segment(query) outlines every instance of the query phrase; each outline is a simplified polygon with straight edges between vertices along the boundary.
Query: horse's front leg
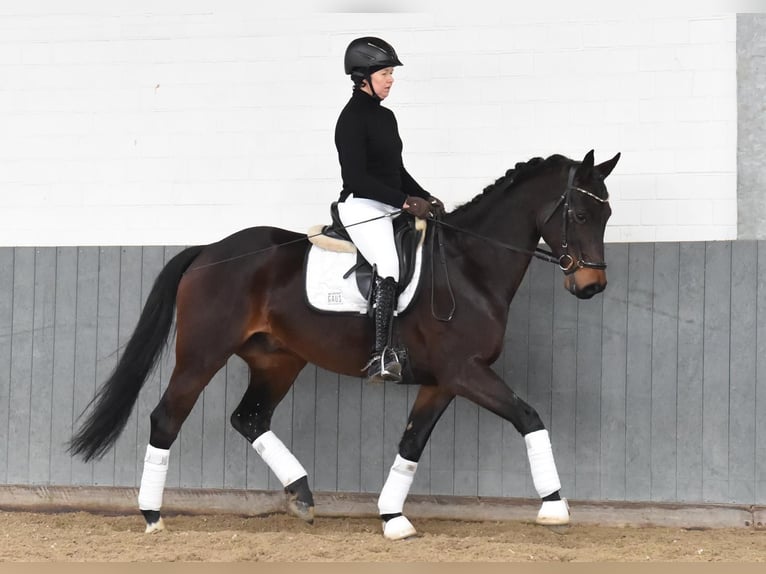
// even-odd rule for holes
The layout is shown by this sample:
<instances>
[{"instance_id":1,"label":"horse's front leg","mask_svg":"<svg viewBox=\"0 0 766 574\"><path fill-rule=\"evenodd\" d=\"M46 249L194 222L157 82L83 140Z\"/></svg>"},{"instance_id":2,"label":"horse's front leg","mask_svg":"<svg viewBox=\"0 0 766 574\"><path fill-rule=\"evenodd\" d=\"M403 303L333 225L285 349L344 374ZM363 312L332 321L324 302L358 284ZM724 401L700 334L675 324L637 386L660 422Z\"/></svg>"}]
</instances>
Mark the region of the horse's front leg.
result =
<instances>
[{"instance_id":1,"label":"horse's front leg","mask_svg":"<svg viewBox=\"0 0 766 574\"><path fill-rule=\"evenodd\" d=\"M378 500L379 513L383 521L383 531L386 538L392 540L404 539L415 535L416 531L411 523L403 514L403 506L412 484L420 457L436 423L455 395L436 386L422 386L419 391L409 417L408 422L399 445L399 451L391 468Z\"/></svg>"},{"instance_id":2,"label":"horse's front leg","mask_svg":"<svg viewBox=\"0 0 766 574\"><path fill-rule=\"evenodd\" d=\"M458 395L466 398L511 422L520 434L524 437L534 486L542 500L542 505L536 520L538 524L553 525L569 524L570 517L567 501L560 496L561 484L555 463L549 434L535 409L520 398L507 386L503 380L486 365L474 361L449 378L448 387Z\"/></svg>"}]
</instances>

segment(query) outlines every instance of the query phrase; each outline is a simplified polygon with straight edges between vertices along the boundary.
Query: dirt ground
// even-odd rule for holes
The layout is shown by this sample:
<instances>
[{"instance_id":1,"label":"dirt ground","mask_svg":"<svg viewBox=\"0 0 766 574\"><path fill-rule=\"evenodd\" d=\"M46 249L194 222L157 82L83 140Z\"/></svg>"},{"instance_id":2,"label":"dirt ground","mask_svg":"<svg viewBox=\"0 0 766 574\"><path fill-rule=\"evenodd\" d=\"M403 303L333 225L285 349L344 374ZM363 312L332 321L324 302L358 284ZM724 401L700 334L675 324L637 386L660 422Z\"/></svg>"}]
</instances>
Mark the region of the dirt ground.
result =
<instances>
[{"instance_id":1,"label":"dirt ground","mask_svg":"<svg viewBox=\"0 0 766 574\"><path fill-rule=\"evenodd\" d=\"M0 511L0 561L181 561L204 562L233 561L314 562L591 562L609 561L628 562L704 562L715 561L766 562L766 531L744 528L695 530L663 527L609 527L578 525L556 530L525 522L458 522L450 520L415 520L418 536L404 541L389 542L382 537L379 520L372 518L318 518L312 527L284 514L255 517L224 515L188 516L166 516L168 530L150 535L143 534L143 518L139 515L109 516L85 513L37 513Z\"/></svg>"}]
</instances>

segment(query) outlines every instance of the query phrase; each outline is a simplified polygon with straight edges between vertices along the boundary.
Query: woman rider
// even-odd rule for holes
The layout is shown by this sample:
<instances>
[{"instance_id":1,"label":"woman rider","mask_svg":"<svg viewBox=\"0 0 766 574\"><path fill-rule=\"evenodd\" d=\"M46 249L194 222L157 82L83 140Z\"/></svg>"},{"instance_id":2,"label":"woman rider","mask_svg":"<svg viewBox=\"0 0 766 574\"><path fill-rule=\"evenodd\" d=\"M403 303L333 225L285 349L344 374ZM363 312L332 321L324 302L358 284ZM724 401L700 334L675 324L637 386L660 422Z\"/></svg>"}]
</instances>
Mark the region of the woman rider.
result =
<instances>
[{"instance_id":1,"label":"woman rider","mask_svg":"<svg viewBox=\"0 0 766 574\"><path fill-rule=\"evenodd\" d=\"M368 381L401 381L401 365L395 352L390 349L393 314L396 308L399 276L399 264L393 237L393 224L391 215L403 210L417 217L428 217L433 209L443 209L443 204L420 186L405 169L402 160L402 143L394 113L380 104L389 95L393 80L394 67L402 65L391 45L376 37L362 37L352 41L347 48L344 59L345 73L351 76L354 85L352 96L337 119L335 141L340 163L343 185L338 204L338 214L354 244L362 255L377 271L372 297L374 301L375 345L370 360L366 366ZM373 219L359 225L352 224Z\"/></svg>"}]
</instances>

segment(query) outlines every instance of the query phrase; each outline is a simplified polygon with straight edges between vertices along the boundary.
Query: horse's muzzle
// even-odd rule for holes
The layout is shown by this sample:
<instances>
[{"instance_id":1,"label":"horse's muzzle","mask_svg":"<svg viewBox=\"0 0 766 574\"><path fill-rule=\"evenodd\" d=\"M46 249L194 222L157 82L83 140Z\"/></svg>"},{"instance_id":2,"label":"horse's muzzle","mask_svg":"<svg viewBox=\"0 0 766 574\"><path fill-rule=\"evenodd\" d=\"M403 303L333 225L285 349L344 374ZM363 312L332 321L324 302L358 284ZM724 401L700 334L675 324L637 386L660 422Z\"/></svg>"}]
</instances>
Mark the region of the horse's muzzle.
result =
<instances>
[{"instance_id":1,"label":"horse's muzzle","mask_svg":"<svg viewBox=\"0 0 766 574\"><path fill-rule=\"evenodd\" d=\"M607 283L606 274L604 270L584 268L565 276L564 283L565 289L580 299L590 299L595 295L602 292L606 287Z\"/></svg>"}]
</instances>

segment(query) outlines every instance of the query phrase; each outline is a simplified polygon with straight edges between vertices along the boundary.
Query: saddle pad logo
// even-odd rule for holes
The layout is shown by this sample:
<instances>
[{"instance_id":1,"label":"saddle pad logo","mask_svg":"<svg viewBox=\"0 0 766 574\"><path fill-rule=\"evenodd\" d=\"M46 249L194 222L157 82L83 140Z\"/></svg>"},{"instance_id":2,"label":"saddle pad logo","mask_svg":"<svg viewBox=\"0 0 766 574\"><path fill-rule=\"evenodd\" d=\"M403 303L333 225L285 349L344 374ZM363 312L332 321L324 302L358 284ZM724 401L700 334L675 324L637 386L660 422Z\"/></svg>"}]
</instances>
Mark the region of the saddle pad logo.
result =
<instances>
[{"instance_id":1,"label":"saddle pad logo","mask_svg":"<svg viewBox=\"0 0 766 574\"><path fill-rule=\"evenodd\" d=\"M342 305L343 301L341 292L329 292L327 301L328 305Z\"/></svg>"}]
</instances>

